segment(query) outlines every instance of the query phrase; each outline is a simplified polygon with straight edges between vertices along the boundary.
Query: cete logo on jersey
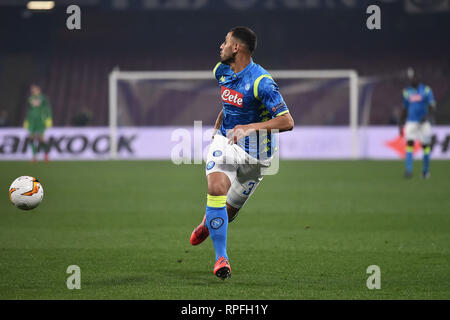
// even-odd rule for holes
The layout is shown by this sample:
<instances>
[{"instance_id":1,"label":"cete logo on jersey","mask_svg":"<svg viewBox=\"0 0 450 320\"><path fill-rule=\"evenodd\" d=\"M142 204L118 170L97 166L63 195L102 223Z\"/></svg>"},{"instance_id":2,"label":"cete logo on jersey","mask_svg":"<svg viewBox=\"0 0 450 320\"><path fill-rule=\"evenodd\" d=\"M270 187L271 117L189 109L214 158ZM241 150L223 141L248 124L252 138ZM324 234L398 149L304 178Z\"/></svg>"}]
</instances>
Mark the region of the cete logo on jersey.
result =
<instances>
[{"instance_id":1,"label":"cete logo on jersey","mask_svg":"<svg viewBox=\"0 0 450 320\"><path fill-rule=\"evenodd\" d=\"M411 94L409 97L409 101L412 102L418 102L422 101L422 95L418 94Z\"/></svg>"},{"instance_id":2,"label":"cete logo on jersey","mask_svg":"<svg viewBox=\"0 0 450 320\"><path fill-rule=\"evenodd\" d=\"M221 88L221 97L223 101L223 102L228 103L237 107L242 108L243 106L243 94L239 92L233 90L223 86Z\"/></svg>"}]
</instances>

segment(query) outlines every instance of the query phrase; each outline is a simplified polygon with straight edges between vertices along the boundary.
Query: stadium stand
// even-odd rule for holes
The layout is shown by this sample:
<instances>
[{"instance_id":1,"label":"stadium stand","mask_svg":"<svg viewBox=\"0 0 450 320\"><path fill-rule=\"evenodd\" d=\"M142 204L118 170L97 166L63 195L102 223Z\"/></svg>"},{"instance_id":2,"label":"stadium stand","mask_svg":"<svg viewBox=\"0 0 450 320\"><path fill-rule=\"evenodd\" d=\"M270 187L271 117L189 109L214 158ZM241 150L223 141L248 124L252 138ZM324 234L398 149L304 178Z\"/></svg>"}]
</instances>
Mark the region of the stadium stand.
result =
<instances>
[{"instance_id":1,"label":"stadium stand","mask_svg":"<svg viewBox=\"0 0 450 320\"><path fill-rule=\"evenodd\" d=\"M0 77L2 109L6 109L11 116L10 122L14 125L21 125L25 111L24 107L29 83L37 79L42 84L53 105L55 126L70 126L83 109L94 114L88 125L103 126L108 124L108 75L115 68L125 70L209 70L215 65L218 55L218 48L229 25L218 26L216 20L221 17L219 12L201 13L196 23L192 12L175 12L169 22L158 18L156 13L145 14L132 12L125 18L114 13L89 10L83 13L88 25L78 33L66 31L63 26L55 27L61 22L52 19L40 24L40 30L31 30L32 21L25 21L13 36L4 30L0 34L12 45L0 51ZM396 108L401 106L401 90L406 84L404 77L406 68L411 67L433 88L438 104L438 123L450 123L450 77L449 44L442 42L438 35L432 34L424 40L425 50L417 50L414 37L405 37L410 31L399 28L395 32L383 33L383 40L378 37L368 38L367 30L355 31L344 21L335 21L332 16L327 16L330 25L318 25L314 32L303 31L318 18L314 14L302 15L299 23L298 15L286 13L281 17L273 17L274 28L270 28L259 21L263 13L259 13L248 19L250 25L255 26L260 38L255 60L270 69L356 69L360 76L360 114L368 114L368 125L385 125L390 123ZM295 108L294 119L297 125L348 125L348 82L339 80L317 83L316 89L300 95L295 93L294 87L280 83L284 96L291 108ZM173 117L174 110L180 113L178 101L185 96L172 95L164 100L164 108L158 115L147 119L135 118L134 125L190 125L195 118L213 122L217 111L205 113L202 105L193 107L181 117ZM347 43L337 43L333 39L337 33L348 33ZM181 29L171 21L190 21L192 26L189 30ZM363 105L361 100L369 90L371 94L370 102ZM11 9L1 11L0 16L6 19ZM429 16L423 23L430 23L437 17ZM163 30L171 36L160 36L158 30ZM89 29L91 21L95 21L95 28ZM440 24L448 27L449 23L438 20ZM284 23L284 29L279 29L280 21ZM215 104L213 99L204 103ZM328 28L334 23L336 28ZM241 20L238 14L236 23ZM34 18L43 20L44 16ZM327 96L322 94L326 88ZM404 40L400 46L399 39Z\"/></svg>"}]
</instances>

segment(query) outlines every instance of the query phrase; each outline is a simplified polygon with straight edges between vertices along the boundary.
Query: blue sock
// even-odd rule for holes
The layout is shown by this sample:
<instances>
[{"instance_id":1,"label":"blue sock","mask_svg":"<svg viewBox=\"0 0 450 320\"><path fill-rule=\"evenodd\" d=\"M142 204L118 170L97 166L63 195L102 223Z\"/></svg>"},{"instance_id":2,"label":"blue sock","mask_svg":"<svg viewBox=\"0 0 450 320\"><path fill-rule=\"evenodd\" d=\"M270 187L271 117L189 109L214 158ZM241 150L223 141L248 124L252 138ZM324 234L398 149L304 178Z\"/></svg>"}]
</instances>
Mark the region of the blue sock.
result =
<instances>
[{"instance_id":1,"label":"blue sock","mask_svg":"<svg viewBox=\"0 0 450 320\"><path fill-rule=\"evenodd\" d=\"M406 158L405 162L406 168L406 172L412 172L413 158L413 147L407 146L406 151Z\"/></svg>"},{"instance_id":2,"label":"blue sock","mask_svg":"<svg viewBox=\"0 0 450 320\"><path fill-rule=\"evenodd\" d=\"M206 225L209 230L210 236L213 242L216 254L216 260L221 257L228 259L226 250L227 242L227 238L228 216L226 206L226 196L212 196L208 194L207 196L206 217Z\"/></svg>"},{"instance_id":3,"label":"blue sock","mask_svg":"<svg viewBox=\"0 0 450 320\"><path fill-rule=\"evenodd\" d=\"M423 173L428 173L429 169L430 159L430 154L431 148L428 146L423 149Z\"/></svg>"}]
</instances>

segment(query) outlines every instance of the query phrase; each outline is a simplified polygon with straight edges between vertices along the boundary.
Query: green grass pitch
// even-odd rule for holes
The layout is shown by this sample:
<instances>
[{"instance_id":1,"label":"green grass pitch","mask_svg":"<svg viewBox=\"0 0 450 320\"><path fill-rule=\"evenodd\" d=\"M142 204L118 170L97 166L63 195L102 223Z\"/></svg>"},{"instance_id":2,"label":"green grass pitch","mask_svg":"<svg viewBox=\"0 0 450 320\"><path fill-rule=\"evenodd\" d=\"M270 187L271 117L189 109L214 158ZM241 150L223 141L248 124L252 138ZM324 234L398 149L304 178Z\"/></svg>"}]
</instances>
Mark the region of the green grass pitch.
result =
<instances>
[{"instance_id":1,"label":"green grass pitch","mask_svg":"<svg viewBox=\"0 0 450 320\"><path fill-rule=\"evenodd\" d=\"M156 161L120 161L116 162L57 162L33 164L28 162L0 162L0 178L3 194L0 198L0 299L450 299L450 163L443 161L431 161L432 179L423 181L420 176L420 161L415 163L415 176L410 180L403 179L403 163L399 161L282 161L278 175L267 176L228 230L228 250L233 274L231 279L223 281L213 276L214 254L211 240L193 248L189 242L191 231L202 219L206 202L206 182L203 165L174 165L170 162ZM19 175L31 175L39 178L45 190L44 200L38 208L28 212L17 209L9 201L7 193L10 183ZM368 290L366 268L377 264L381 270L381 290ZM81 290L67 290L68 265L78 265L81 269Z\"/></svg>"}]
</instances>

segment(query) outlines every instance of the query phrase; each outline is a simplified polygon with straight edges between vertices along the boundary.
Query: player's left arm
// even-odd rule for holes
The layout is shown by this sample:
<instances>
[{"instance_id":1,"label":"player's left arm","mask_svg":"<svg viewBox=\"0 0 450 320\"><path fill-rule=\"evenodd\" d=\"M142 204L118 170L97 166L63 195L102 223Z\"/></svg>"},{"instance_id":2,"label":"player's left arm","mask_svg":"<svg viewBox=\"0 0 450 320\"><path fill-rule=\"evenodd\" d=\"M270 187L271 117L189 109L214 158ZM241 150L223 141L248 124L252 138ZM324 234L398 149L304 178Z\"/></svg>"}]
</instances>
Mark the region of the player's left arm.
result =
<instances>
[{"instance_id":1,"label":"player's left arm","mask_svg":"<svg viewBox=\"0 0 450 320\"><path fill-rule=\"evenodd\" d=\"M277 130L280 132L289 131L293 129L294 125L294 121L292 117L289 112L264 122L253 123L246 125L237 125L231 130L227 134L230 141L235 143L242 138L260 130L265 130L265 132L269 133L273 130Z\"/></svg>"},{"instance_id":2,"label":"player's left arm","mask_svg":"<svg viewBox=\"0 0 450 320\"><path fill-rule=\"evenodd\" d=\"M51 107L48 97L44 96L44 100L45 112L44 116L45 122L45 126L46 128L50 128L53 126L52 115Z\"/></svg>"},{"instance_id":3,"label":"player's left arm","mask_svg":"<svg viewBox=\"0 0 450 320\"><path fill-rule=\"evenodd\" d=\"M294 125L294 121L280 93L277 85L271 77L266 77L266 76L254 82L254 94L256 99L260 100L265 109L272 118L266 121L248 124L246 125L238 125L228 132L229 141L235 143L240 139L253 133L258 131L263 130L270 134L272 130L276 130L279 132L289 131L293 129Z\"/></svg>"},{"instance_id":4,"label":"player's left arm","mask_svg":"<svg viewBox=\"0 0 450 320\"><path fill-rule=\"evenodd\" d=\"M402 136L403 136L404 133L403 128L406 122L407 117L408 113L409 102L408 97L408 93L407 89L404 89L402 93L402 99L403 107L400 116L398 124L399 126L399 135Z\"/></svg>"}]
</instances>

